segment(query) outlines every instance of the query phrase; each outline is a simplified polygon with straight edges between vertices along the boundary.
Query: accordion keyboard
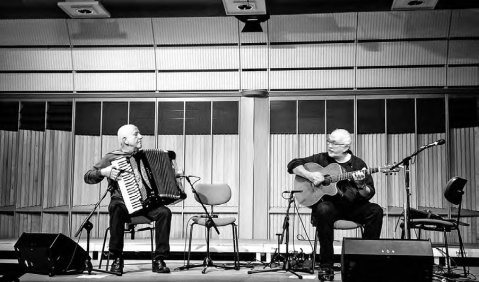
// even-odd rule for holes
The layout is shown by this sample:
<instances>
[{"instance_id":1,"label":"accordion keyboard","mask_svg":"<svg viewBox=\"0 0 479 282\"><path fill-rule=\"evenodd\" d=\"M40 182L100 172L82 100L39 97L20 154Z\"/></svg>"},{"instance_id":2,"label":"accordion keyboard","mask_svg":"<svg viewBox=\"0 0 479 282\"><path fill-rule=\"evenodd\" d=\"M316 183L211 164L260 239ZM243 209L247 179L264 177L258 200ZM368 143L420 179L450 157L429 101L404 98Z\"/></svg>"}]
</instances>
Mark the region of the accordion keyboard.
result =
<instances>
[{"instance_id":1,"label":"accordion keyboard","mask_svg":"<svg viewBox=\"0 0 479 282\"><path fill-rule=\"evenodd\" d=\"M129 214L131 214L142 209L141 196L138 183L136 181L135 176L133 172L131 167L125 158L120 158L111 162L117 168L122 171L122 172L117 180L119 187Z\"/></svg>"}]
</instances>

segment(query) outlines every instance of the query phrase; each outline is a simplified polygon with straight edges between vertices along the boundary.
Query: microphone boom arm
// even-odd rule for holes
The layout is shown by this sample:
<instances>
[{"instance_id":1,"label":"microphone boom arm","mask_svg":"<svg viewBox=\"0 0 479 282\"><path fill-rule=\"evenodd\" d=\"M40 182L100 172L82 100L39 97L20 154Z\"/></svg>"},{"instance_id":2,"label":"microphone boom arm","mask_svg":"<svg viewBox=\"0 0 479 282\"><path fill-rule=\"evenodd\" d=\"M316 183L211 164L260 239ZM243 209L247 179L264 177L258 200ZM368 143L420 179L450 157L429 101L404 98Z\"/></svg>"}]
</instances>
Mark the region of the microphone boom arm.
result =
<instances>
[{"instance_id":1,"label":"microphone boom arm","mask_svg":"<svg viewBox=\"0 0 479 282\"><path fill-rule=\"evenodd\" d=\"M405 157L402 161L392 166L389 170L393 170L403 164L405 171L405 180L406 200L406 204L404 208L404 224L403 231L406 239L411 239L409 219L410 221L410 195L411 197L410 188L410 183L409 185L410 180L409 173L410 175L409 163L410 165L410 160L424 150L433 146L446 144L444 138L437 141L427 145L421 147L415 152L409 156Z\"/></svg>"},{"instance_id":2,"label":"microphone boom arm","mask_svg":"<svg viewBox=\"0 0 479 282\"><path fill-rule=\"evenodd\" d=\"M185 176L187 175L181 177L183 177L186 179L190 186L193 193L194 194L196 195L196 198L201 205L203 209L206 214L207 220L207 226L208 224L210 225L214 228L218 235L220 234L215 222L202 201L190 180L191 179L189 178L193 176Z\"/></svg>"}]
</instances>

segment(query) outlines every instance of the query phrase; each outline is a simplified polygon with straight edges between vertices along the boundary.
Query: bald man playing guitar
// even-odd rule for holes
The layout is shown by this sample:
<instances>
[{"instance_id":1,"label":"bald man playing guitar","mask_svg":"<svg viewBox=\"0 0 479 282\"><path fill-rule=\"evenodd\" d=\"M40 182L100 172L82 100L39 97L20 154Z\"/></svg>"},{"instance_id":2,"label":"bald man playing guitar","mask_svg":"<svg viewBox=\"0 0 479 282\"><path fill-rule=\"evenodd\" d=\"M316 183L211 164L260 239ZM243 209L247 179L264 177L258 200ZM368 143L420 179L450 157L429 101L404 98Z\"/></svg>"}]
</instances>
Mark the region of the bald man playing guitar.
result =
<instances>
[{"instance_id":1,"label":"bald man playing guitar","mask_svg":"<svg viewBox=\"0 0 479 282\"><path fill-rule=\"evenodd\" d=\"M334 233L334 221L341 219L350 220L364 225L363 239L378 239L382 230L383 210L378 204L369 202L376 192L371 174L379 169L372 170L368 169L364 161L353 154L350 149L351 143L351 137L349 132L343 129L336 129L329 136L327 142L327 152L316 154L303 158L297 158L290 161L288 165L288 172L297 175L297 185L304 187L303 192L296 194L297 201L301 204L312 208L312 222L317 228L319 238L321 271L317 277L321 280L334 280L333 261L334 251L333 247Z\"/></svg>"}]
</instances>

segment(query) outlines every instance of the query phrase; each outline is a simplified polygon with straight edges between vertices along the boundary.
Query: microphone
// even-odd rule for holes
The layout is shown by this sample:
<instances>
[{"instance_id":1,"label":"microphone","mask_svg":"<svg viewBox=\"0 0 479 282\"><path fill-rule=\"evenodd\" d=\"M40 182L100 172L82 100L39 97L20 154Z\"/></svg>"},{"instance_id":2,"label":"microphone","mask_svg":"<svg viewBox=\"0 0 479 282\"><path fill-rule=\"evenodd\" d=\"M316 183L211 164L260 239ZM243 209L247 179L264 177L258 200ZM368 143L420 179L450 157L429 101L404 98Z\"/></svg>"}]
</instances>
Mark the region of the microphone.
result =
<instances>
[{"instance_id":1,"label":"microphone","mask_svg":"<svg viewBox=\"0 0 479 282\"><path fill-rule=\"evenodd\" d=\"M438 140L432 143L422 146L421 148L427 148L431 147L445 144L447 142L443 139L439 139L441 140Z\"/></svg>"},{"instance_id":2,"label":"microphone","mask_svg":"<svg viewBox=\"0 0 479 282\"><path fill-rule=\"evenodd\" d=\"M289 190L281 192L284 194L287 193L295 194L293 193L300 193L304 191L302 190L294 190L288 191Z\"/></svg>"}]
</instances>

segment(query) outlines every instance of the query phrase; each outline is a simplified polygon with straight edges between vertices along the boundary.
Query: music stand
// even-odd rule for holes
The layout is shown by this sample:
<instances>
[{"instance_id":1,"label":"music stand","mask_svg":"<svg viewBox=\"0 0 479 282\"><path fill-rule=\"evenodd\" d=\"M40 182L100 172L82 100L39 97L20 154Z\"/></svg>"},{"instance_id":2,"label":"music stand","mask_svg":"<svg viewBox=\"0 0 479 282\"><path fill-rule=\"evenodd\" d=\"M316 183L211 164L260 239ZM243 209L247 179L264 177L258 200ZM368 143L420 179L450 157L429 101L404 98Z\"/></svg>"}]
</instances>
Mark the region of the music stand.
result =
<instances>
[{"instance_id":1,"label":"music stand","mask_svg":"<svg viewBox=\"0 0 479 282\"><path fill-rule=\"evenodd\" d=\"M92 271L93 271L105 273L114 274L118 276L122 276L122 273L114 272L106 270L98 269L94 269L91 262L91 258L89 254L90 244L90 233L93 227L93 224L89 221L98 207L105 197L106 197L107 193L111 191L111 188L108 188L97 203L95 205L93 209L90 213L85 219L75 234L74 237L78 237L82 230L85 229L87 232L87 245L86 249L87 255L88 253L86 264L88 273L90 276ZM99 254L102 255L104 254Z\"/></svg>"},{"instance_id":2,"label":"music stand","mask_svg":"<svg viewBox=\"0 0 479 282\"><path fill-rule=\"evenodd\" d=\"M279 236L278 241L278 248L270 263L266 265L271 266L276 258L282 257L280 253L280 245L285 237L286 254L283 261L283 266L275 268L258 270L252 270L248 271L248 274L262 273L267 272L273 272L284 271L289 272L295 275L300 279L303 279L302 275L299 274L292 270L291 265L289 250L289 213L291 205L294 201L294 192L290 190L290 194L288 198L288 205L286 210L286 214L283 222L283 226L282 233L277 235Z\"/></svg>"}]
</instances>

